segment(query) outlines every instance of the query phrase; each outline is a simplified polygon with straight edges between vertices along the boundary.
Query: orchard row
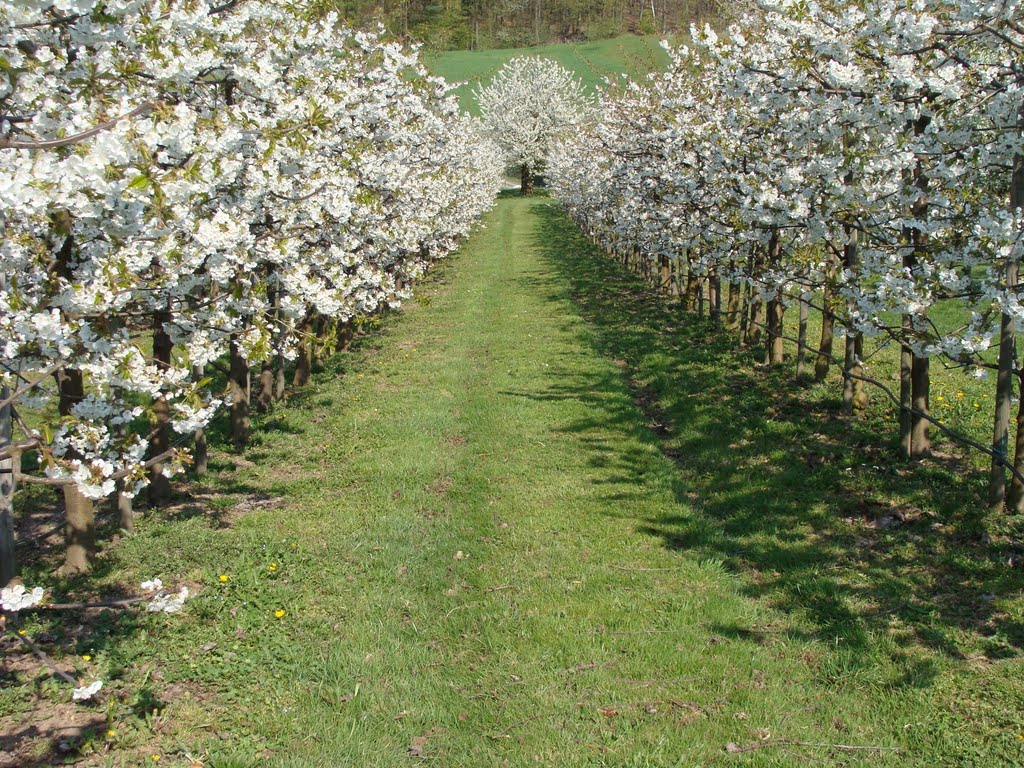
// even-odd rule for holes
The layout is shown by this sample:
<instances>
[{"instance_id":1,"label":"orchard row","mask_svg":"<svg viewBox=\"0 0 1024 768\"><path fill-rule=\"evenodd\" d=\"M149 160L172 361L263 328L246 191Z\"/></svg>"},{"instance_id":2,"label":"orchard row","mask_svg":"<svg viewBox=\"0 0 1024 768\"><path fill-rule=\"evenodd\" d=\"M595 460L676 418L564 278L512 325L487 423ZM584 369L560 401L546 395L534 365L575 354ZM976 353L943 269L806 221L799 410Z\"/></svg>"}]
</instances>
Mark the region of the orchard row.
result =
<instances>
[{"instance_id":1,"label":"orchard row","mask_svg":"<svg viewBox=\"0 0 1024 768\"><path fill-rule=\"evenodd\" d=\"M58 485L66 497L69 572L88 569L96 500L118 494L124 527L131 526L131 497L147 485L154 502L167 496L167 478L186 464L194 442L203 461L205 426L221 405L230 409L231 437L238 448L247 443L250 402L264 409L283 394L286 364L303 384L312 356L344 340L354 321L409 298L412 283L437 259L448 254L495 198L504 169L500 150L422 67L417 54L380 36L347 29L333 16L259 0L216 4L203 0L5 0L0 3L0 208L3 232L0 277L0 450L3 584L14 574L10 507L16 481Z\"/></svg>"},{"instance_id":2,"label":"orchard row","mask_svg":"<svg viewBox=\"0 0 1024 768\"><path fill-rule=\"evenodd\" d=\"M670 50L671 66L643 83L629 83L603 97L595 124L552 153L547 170L557 195L592 239L643 268L658 284L674 286L694 307L706 295L713 311L751 343L764 341L768 364L782 363L785 309L797 303L820 311L823 332L813 348L816 377L823 379L834 362L844 371L844 406L855 415L866 407L864 339L869 337L901 348L899 384L890 385L900 405L900 442L906 457L921 457L930 451L929 364L936 359L980 378L995 371L994 437L977 447L992 454L991 504L1024 509L1024 429L1018 429L1015 452L1009 444L1013 382L1024 375L1013 349L1016 329L1024 318L1019 281L1024 197L1024 68L1024 16L1020 2L866 0L865 4L771 0L719 37L712 30L694 31L692 47Z\"/></svg>"}]
</instances>

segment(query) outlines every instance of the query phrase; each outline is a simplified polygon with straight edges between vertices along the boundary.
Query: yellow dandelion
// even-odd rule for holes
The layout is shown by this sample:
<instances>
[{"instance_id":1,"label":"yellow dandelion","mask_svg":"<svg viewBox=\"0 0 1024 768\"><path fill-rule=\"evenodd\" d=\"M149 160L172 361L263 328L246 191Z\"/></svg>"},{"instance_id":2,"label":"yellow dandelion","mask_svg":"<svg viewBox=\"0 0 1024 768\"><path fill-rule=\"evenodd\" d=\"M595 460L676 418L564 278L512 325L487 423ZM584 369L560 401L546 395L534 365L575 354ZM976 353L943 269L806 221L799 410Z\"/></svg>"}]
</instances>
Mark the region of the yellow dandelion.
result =
<instances>
[{"instance_id":1,"label":"yellow dandelion","mask_svg":"<svg viewBox=\"0 0 1024 768\"><path fill-rule=\"evenodd\" d=\"M281 618L285 615L286 611L283 609L279 609L274 612L274 616L277 618Z\"/></svg>"},{"instance_id":2,"label":"yellow dandelion","mask_svg":"<svg viewBox=\"0 0 1024 768\"><path fill-rule=\"evenodd\" d=\"M272 563L268 566L268 570L272 573L276 571L278 567L277 563Z\"/></svg>"},{"instance_id":3,"label":"yellow dandelion","mask_svg":"<svg viewBox=\"0 0 1024 768\"><path fill-rule=\"evenodd\" d=\"M223 574L218 577L220 582L223 583L227 583L229 580L229 576L224 574Z\"/></svg>"},{"instance_id":4,"label":"yellow dandelion","mask_svg":"<svg viewBox=\"0 0 1024 768\"><path fill-rule=\"evenodd\" d=\"M111 729L106 732L106 736L108 739L112 739L116 737L116 733L117 732L112 729Z\"/></svg>"},{"instance_id":5,"label":"yellow dandelion","mask_svg":"<svg viewBox=\"0 0 1024 768\"><path fill-rule=\"evenodd\" d=\"M152 756L151 754L151 759L155 762L159 762L161 758L161 756L157 754L153 754Z\"/></svg>"},{"instance_id":6,"label":"yellow dandelion","mask_svg":"<svg viewBox=\"0 0 1024 768\"><path fill-rule=\"evenodd\" d=\"M964 396L964 392L960 391L959 390L956 394L956 397L959 398L963 398Z\"/></svg>"},{"instance_id":7,"label":"yellow dandelion","mask_svg":"<svg viewBox=\"0 0 1024 768\"><path fill-rule=\"evenodd\" d=\"M944 397L940 395L941 396L937 396L937 401L940 402L944 401Z\"/></svg>"},{"instance_id":8,"label":"yellow dandelion","mask_svg":"<svg viewBox=\"0 0 1024 768\"><path fill-rule=\"evenodd\" d=\"M88 662L91 661L91 655L85 654L87 655L82 655L81 658L84 662Z\"/></svg>"},{"instance_id":9,"label":"yellow dandelion","mask_svg":"<svg viewBox=\"0 0 1024 768\"><path fill-rule=\"evenodd\" d=\"M27 631L23 629L19 629L18 631L18 635L23 636L27 635Z\"/></svg>"}]
</instances>

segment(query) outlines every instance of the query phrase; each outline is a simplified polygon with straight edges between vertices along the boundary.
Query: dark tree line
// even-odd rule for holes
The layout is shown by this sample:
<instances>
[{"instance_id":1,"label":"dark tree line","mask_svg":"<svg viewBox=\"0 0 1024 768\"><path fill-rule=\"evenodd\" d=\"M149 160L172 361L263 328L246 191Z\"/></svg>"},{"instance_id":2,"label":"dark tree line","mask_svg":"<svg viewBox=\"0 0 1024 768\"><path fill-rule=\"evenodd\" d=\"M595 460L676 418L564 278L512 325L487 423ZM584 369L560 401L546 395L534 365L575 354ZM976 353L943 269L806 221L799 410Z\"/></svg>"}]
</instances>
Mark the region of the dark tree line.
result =
<instances>
[{"instance_id":1,"label":"dark tree line","mask_svg":"<svg viewBox=\"0 0 1024 768\"><path fill-rule=\"evenodd\" d=\"M644 34L669 34L695 23L701 24L718 18L730 7L721 0L385 0L381 2L366 0L323 0L323 5L338 11L351 23L358 26L379 23L394 33L423 41L431 49L479 49L524 46L603 39L627 33Z\"/></svg>"}]
</instances>

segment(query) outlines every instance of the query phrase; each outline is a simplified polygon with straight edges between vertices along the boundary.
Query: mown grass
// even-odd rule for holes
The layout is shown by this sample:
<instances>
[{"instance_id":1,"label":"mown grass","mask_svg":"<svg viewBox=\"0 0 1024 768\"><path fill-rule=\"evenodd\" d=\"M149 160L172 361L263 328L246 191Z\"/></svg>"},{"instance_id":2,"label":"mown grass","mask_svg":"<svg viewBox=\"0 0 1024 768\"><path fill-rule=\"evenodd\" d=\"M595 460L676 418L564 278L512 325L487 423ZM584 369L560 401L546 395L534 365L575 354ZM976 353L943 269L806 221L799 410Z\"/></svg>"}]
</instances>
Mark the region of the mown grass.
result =
<instances>
[{"instance_id":1,"label":"mown grass","mask_svg":"<svg viewBox=\"0 0 1024 768\"><path fill-rule=\"evenodd\" d=\"M506 61L517 56L541 56L553 59L575 74L591 94L602 86L606 78L614 80L625 74L635 80L644 78L647 74L664 68L669 60L660 45L660 37L626 35L615 38L579 44L560 44L517 49L495 49L476 51L449 51L424 54L424 60L432 73L452 83L463 83L455 91L464 110L474 114L478 113L473 89L487 83Z\"/></svg>"},{"instance_id":2,"label":"mown grass","mask_svg":"<svg viewBox=\"0 0 1024 768\"><path fill-rule=\"evenodd\" d=\"M983 537L972 506L978 483L954 463L903 467L877 432L882 415L856 424L834 417L834 387L796 388L789 371L763 372L708 326L683 316L589 246L552 202L507 197L457 256L422 287L418 298L352 352L330 360L310 387L263 422L245 456L216 452L212 476L171 511L146 511L135 535L107 545L90 589L114 592L152 575L189 583L198 594L181 617L97 613L76 626L35 617L25 628L64 651L58 662L108 680L109 697L91 745L78 745L92 764L244 766L399 766L423 758L444 766L565 766L1018 765L1023 758L1020 572L1004 567L1006 539ZM68 692L15 675L0 694L6 717ZM906 513L903 526L881 530L869 524L895 507ZM844 750L836 744L897 749Z\"/></svg>"}]
</instances>

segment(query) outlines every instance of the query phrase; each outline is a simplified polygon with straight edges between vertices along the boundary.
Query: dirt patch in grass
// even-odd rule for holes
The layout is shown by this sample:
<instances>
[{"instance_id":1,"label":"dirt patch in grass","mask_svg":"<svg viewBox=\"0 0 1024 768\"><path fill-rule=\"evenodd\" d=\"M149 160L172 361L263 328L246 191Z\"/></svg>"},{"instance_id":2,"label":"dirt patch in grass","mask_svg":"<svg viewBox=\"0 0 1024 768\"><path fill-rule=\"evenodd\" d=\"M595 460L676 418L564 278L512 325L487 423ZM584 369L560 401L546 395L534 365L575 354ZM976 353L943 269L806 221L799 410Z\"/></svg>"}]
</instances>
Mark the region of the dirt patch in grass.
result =
<instances>
[{"instance_id":1,"label":"dirt patch in grass","mask_svg":"<svg viewBox=\"0 0 1024 768\"><path fill-rule=\"evenodd\" d=\"M257 510L278 508L287 504L285 499L260 492L238 496L231 494L222 494L211 491L201 491L189 495L187 499L164 508L164 514L173 519L187 519L195 517L206 517L215 527L228 528L235 524L238 520Z\"/></svg>"},{"instance_id":2,"label":"dirt patch in grass","mask_svg":"<svg viewBox=\"0 0 1024 768\"><path fill-rule=\"evenodd\" d=\"M64 764L88 740L95 736L102 736L106 728L106 718L102 711L88 709L68 703L54 703L39 699L30 707L18 715L0 718L0 767L32 768Z\"/></svg>"},{"instance_id":3,"label":"dirt patch in grass","mask_svg":"<svg viewBox=\"0 0 1024 768\"><path fill-rule=\"evenodd\" d=\"M452 479L446 476L437 479L437 480L426 488L431 493L438 496L446 496L454 484Z\"/></svg>"}]
</instances>

